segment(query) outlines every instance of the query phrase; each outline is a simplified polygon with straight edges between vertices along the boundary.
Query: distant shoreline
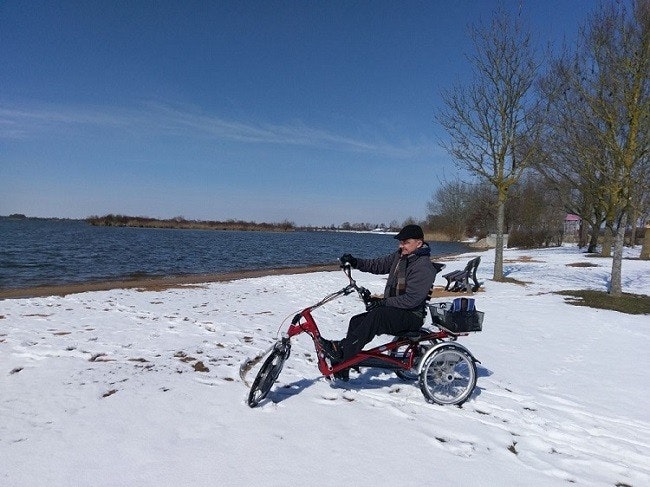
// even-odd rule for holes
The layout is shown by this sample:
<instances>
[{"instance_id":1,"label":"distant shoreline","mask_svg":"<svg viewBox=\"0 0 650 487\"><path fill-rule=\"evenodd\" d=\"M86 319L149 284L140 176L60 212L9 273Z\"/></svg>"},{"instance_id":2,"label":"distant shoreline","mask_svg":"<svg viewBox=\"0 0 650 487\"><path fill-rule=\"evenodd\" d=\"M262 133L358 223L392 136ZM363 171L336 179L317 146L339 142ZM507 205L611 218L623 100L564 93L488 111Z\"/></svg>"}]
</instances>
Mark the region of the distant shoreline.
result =
<instances>
[{"instance_id":1,"label":"distant shoreline","mask_svg":"<svg viewBox=\"0 0 650 487\"><path fill-rule=\"evenodd\" d=\"M267 223L247 222L239 220L217 221L193 220L188 220L182 217L177 217L169 219L161 219L137 216L117 215L109 214L111 215L87 217L84 221L93 226L126 227L151 228L178 229L205 230L272 231L279 231L286 232L295 230L295 226L292 222L272 223Z\"/></svg>"},{"instance_id":2,"label":"distant shoreline","mask_svg":"<svg viewBox=\"0 0 650 487\"><path fill-rule=\"evenodd\" d=\"M167 219L109 214L104 216L92 216L84 218L38 217L27 216L23 214L12 214L10 215L0 215L0 220L29 221L74 222L78 222L97 227L120 227L162 229L193 230L241 231L262 232L290 232L299 231L322 232L361 233L396 235L399 230L363 224L354 224L347 227L319 226L300 226L288 221L278 222L273 223L237 220L231 219L224 221L200 220L188 220L182 217L178 217ZM430 234L438 241L449 241L444 235Z\"/></svg>"}]
</instances>

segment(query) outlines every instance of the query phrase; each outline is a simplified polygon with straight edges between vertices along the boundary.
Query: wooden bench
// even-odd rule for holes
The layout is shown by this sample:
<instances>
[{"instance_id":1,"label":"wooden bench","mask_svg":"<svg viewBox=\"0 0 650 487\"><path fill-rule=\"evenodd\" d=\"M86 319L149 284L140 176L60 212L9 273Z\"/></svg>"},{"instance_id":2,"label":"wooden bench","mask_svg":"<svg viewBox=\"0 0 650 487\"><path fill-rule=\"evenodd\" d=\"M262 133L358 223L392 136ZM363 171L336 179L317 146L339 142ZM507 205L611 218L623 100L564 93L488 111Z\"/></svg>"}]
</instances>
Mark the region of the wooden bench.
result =
<instances>
[{"instance_id":1,"label":"wooden bench","mask_svg":"<svg viewBox=\"0 0 650 487\"><path fill-rule=\"evenodd\" d=\"M470 260L464 269L453 271L442 276L442 277L448 280L444 290L453 292L464 291L471 293L477 291L480 286L476 276L476 272L480 262L481 258L480 256Z\"/></svg>"}]
</instances>

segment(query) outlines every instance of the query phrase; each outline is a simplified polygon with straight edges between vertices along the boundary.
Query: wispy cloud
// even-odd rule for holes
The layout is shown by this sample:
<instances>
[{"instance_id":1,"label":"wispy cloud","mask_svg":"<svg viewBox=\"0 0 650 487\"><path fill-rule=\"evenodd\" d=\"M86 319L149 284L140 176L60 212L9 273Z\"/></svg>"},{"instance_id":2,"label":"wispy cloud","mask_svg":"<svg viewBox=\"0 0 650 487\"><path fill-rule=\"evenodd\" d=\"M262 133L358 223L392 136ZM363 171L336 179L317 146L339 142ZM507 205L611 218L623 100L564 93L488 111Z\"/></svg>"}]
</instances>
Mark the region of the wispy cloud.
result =
<instances>
[{"instance_id":1,"label":"wispy cloud","mask_svg":"<svg viewBox=\"0 0 650 487\"><path fill-rule=\"evenodd\" d=\"M17 108L0 106L0 137L7 138L22 138L62 126L79 125L89 125L111 127L129 126L128 121L123 117L102 110L82 109L71 109L67 107L57 107L47 106L35 108Z\"/></svg>"},{"instance_id":2,"label":"wispy cloud","mask_svg":"<svg viewBox=\"0 0 650 487\"><path fill-rule=\"evenodd\" d=\"M302 123L282 124L256 123L231 120L188 107L181 107L149 102L138 109L58 106L46 105L35 107L12 107L0 105L0 139L28 139L35 136L44 135L86 127L134 132L148 134L163 134L231 141L252 144L290 145L342 151L347 152L373 153L396 158L407 158L429 154L433 149L430 143L397 143L380 139L370 141L308 126Z\"/></svg>"}]
</instances>

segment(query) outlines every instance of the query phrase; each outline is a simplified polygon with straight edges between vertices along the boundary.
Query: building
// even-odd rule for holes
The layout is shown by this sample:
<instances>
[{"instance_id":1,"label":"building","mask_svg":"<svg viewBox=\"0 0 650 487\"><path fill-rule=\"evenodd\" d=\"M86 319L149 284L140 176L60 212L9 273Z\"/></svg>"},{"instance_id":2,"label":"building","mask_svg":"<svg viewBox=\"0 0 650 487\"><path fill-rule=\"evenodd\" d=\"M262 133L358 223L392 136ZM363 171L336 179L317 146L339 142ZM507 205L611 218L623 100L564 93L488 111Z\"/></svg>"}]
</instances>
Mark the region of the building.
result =
<instances>
[{"instance_id":1,"label":"building","mask_svg":"<svg viewBox=\"0 0 650 487\"><path fill-rule=\"evenodd\" d=\"M578 215L572 214L566 214L564 221L564 237L562 241L572 243L578 242L579 238L579 234L582 220Z\"/></svg>"}]
</instances>

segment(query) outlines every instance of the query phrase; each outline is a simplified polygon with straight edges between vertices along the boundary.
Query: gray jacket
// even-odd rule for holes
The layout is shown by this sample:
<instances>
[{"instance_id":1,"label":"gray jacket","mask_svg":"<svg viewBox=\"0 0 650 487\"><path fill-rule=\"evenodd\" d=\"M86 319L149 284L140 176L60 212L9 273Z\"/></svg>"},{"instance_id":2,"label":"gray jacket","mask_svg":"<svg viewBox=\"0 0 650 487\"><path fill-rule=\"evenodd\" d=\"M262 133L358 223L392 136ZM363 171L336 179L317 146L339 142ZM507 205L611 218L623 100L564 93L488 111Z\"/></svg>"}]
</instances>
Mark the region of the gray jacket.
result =
<instances>
[{"instance_id":1,"label":"gray jacket","mask_svg":"<svg viewBox=\"0 0 650 487\"><path fill-rule=\"evenodd\" d=\"M422 309L436 275L436 271L430 259L430 247L425 242L425 245L406 257L401 257L399 250L383 257L372 259L357 259L357 269L361 271L376 274L389 274L384 293L385 305L408 310L418 310ZM405 289L402 294L398 294L398 265L401 259L406 259L405 280Z\"/></svg>"}]
</instances>

